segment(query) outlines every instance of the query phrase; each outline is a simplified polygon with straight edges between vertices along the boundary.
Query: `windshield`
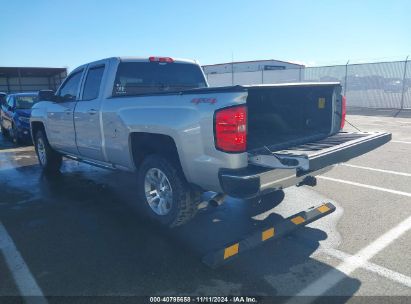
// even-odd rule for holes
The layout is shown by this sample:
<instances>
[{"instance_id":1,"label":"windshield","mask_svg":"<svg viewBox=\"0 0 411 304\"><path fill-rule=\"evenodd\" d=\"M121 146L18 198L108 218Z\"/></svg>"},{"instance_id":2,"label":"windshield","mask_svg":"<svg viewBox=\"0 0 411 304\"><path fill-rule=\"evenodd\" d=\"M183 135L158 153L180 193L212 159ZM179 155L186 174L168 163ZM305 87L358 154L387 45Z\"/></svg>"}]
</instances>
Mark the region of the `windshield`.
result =
<instances>
[{"instance_id":1,"label":"windshield","mask_svg":"<svg viewBox=\"0 0 411 304\"><path fill-rule=\"evenodd\" d=\"M194 64L176 63L142 62L124 62L119 64L114 85L113 92L113 96L124 96L163 92L170 92L181 91L196 88L202 88L207 86L202 72L200 67Z\"/></svg>"},{"instance_id":2,"label":"windshield","mask_svg":"<svg viewBox=\"0 0 411 304\"><path fill-rule=\"evenodd\" d=\"M16 109L31 109L34 104L38 102L38 98L37 95L26 95L22 96L17 96L15 97L16 103Z\"/></svg>"}]
</instances>

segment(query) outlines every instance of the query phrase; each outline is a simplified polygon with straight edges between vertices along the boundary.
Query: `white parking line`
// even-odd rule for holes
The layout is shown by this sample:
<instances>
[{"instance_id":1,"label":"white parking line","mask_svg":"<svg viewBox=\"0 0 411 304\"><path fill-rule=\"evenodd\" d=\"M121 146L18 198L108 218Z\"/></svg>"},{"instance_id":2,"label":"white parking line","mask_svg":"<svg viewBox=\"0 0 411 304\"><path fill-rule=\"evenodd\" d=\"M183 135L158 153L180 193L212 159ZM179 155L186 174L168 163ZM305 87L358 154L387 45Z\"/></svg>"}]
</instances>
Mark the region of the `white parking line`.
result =
<instances>
[{"instance_id":1,"label":"white parking line","mask_svg":"<svg viewBox=\"0 0 411 304\"><path fill-rule=\"evenodd\" d=\"M359 268L364 267L368 261L406 232L411 229L411 216L410 216L393 228L378 238L373 242L361 250L357 254L348 257L340 264L312 283L299 292L296 296L313 296L317 297L323 295L332 288L345 279L349 275ZM314 302L316 298L307 298L309 303Z\"/></svg>"},{"instance_id":2,"label":"white parking line","mask_svg":"<svg viewBox=\"0 0 411 304\"><path fill-rule=\"evenodd\" d=\"M384 188L370 185L353 182L345 180L338 179L324 176L317 176L317 178L332 181L347 184L360 187L376 190L390 193L404 196L411 197L411 193Z\"/></svg>"},{"instance_id":3,"label":"white parking line","mask_svg":"<svg viewBox=\"0 0 411 304\"><path fill-rule=\"evenodd\" d=\"M19 252L10 236L2 223L0 221L0 249L5 259L7 265L21 296L25 297L24 299L26 303L47 303L47 301L25 262Z\"/></svg>"},{"instance_id":4,"label":"white parking line","mask_svg":"<svg viewBox=\"0 0 411 304\"><path fill-rule=\"evenodd\" d=\"M411 277L402 274L391 270L373 263L367 261L363 261L359 258L343 252L336 249L330 248L326 248L322 247L320 252L324 252L326 254L341 260L344 261L349 261L356 264L360 268L373 272L381 276L401 284L411 288Z\"/></svg>"},{"instance_id":5,"label":"white parking line","mask_svg":"<svg viewBox=\"0 0 411 304\"><path fill-rule=\"evenodd\" d=\"M396 143L411 144L411 142L404 141L392 140L390 141Z\"/></svg>"},{"instance_id":6,"label":"white parking line","mask_svg":"<svg viewBox=\"0 0 411 304\"><path fill-rule=\"evenodd\" d=\"M383 173L387 173L397 175L409 177L411 177L411 173L408 173L395 171L380 169L373 168L369 167L355 165L344 163L343 162L342 166L352 167L353 168L357 168L361 169L374 171Z\"/></svg>"}]
</instances>

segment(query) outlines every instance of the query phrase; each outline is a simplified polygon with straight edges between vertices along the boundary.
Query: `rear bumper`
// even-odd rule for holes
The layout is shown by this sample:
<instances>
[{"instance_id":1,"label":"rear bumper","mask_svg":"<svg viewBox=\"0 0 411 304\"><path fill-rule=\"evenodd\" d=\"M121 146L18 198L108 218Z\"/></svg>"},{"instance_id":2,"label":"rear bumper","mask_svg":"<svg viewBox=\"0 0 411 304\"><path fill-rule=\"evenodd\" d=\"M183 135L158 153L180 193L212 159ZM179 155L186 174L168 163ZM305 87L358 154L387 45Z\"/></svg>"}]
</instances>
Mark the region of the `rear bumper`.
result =
<instances>
[{"instance_id":1,"label":"rear bumper","mask_svg":"<svg viewBox=\"0 0 411 304\"><path fill-rule=\"evenodd\" d=\"M219 173L220 184L225 194L236 198L249 199L271 192L299 184L304 183L304 181L307 177L322 174L329 170L331 166L326 167L319 170L307 172L306 174L297 175L296 169L270 169L254 166L250 166L246 168L235 170L222 169Z\"/></svg>"},{"instance_id":2,"label":"rear bumper","mask_svg":"<svg viewBox=\"0 0 411 304\"><path fill-rule=\"evenodd\" d=\"M352 133L341 133L334 136L330 136L327 143L320 141L308 145L314 148L312 152L305 154L309 162L309 170L301 170L294 168L280 169L276 169L255 165L250 165L246 168L234 170L222 169L219 173L220 184L224 192L231 196L241 198L252 198L268 192L270 192L299 184L304 184L304 180L308 177L320 174L330 169L332 165L347 161L375 149L391 140L391 134L378 132L372 133ZM302 146L295 150L286 151L290 155L301 152ZM314 146L316 145L322 146L321 148Z\"/></svg>"}]
</instances>

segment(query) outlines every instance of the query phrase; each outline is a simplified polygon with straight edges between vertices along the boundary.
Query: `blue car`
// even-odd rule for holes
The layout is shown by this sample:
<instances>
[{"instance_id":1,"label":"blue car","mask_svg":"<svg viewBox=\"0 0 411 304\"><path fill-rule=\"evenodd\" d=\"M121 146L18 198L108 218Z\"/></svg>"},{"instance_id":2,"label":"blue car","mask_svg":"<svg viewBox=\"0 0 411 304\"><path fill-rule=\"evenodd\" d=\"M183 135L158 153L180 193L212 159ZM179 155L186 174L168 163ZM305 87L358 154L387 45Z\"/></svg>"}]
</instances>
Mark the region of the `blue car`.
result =
<instances>
[{"instance_id":1,"label":"blue car","mask_svg":"<svg viewBox=\"0 0 411 304\"><path fill-rule=\"evenodd\" d=\"M13 94L9 94L7 97L6 103L1 105L0 120L1 131L3 135L9 137L15 144L31 142L30 127L30 121L31 109L34 104L38 102L38 93L17 93Z\"/></svg>"}]
</instances>

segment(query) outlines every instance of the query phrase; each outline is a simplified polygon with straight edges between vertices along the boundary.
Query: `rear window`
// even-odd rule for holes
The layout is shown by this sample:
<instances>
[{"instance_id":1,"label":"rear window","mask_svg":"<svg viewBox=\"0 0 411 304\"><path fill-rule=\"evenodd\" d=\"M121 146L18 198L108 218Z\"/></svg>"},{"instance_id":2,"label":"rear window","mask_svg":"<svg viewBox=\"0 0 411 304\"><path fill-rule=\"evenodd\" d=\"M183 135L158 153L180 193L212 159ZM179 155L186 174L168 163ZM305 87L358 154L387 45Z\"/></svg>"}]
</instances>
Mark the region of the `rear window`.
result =
<instances>
[{"instance_id":1,"label":"rear window","mask_svg":"<svg viewBox=\"0 0 411 304\"><path fill-rule=\"evenodd\" d=\"M19 109L31 109L34 104L38 102L38 98L37 95L26 95L22 96L15 96L16 104L16 108Z\"/></svg>"},{"instance_id":2,"label":"rear window","mask_svg":"<svg viewBox=\"0 0 411 304\"><path fill-rule=\"evenodd\" d=\"M207 86L202 72L199 66L193 64L175 63L145 62L123 62L119 64L113 89L113 96L126 96L144 94L163 92L170 92L181 91L196 88L202 88Z\"/></svg>"}]
</instances>

